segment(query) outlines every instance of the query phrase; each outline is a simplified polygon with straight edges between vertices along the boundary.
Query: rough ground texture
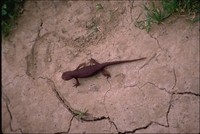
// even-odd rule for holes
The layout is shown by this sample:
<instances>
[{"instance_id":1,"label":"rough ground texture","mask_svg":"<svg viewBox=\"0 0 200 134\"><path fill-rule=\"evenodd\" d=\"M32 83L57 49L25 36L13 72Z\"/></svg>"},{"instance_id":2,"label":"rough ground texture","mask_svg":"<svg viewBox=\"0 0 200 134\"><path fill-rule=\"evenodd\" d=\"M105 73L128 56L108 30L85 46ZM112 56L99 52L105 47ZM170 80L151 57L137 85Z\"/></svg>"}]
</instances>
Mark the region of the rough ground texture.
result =
<instances>
[{"instance_id":1,"label":"rough ground texture","mask_svg":"<svg viewBox=\"0 0 200 134\"><path fill-rule=\"evenodd\" d=\"M142 1L101 1L97 2L93 1L27 1L25 4L25 10L18 21L18 25L12 33L7 41L4 40L2 46L2 132L7 133L84 133L151 133L199 133L199 101L200 97L199 90L199 26L196 22L192 27L188 28L189 24L184 17L177 18L172 24L166 25L154 25L150 33L135 27L134 20L139 15L141 10L140 6L146 2ZM61 78L62 73L66 71L75 69L80 63L87 62L91 57L100 62L140 58L147 57L147 59L141 61L117 65L106 68L111 74L111 78L107 79L100 74L89 78L80 79L81 84L78 88L73 87L74 80L64 81ZM96 4L100 4L105 8L96 12ZM84 109L89 111L84 114Z\"/></svg>"}]
</instances>

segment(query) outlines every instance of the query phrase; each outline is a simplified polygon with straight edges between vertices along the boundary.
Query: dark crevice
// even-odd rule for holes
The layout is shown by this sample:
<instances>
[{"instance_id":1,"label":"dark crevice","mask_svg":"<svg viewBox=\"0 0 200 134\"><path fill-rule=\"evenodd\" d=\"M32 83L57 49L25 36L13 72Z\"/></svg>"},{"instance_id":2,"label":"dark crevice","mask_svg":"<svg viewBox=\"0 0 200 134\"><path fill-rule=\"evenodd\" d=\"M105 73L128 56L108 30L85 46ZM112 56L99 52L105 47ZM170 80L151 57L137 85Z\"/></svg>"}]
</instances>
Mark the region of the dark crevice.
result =
<instances>
[{"instance_id":1,"label":"dark crevice","mask_svg":"<svg viewBox=\"0 0 200 134\"><path fill-rule=\"evenodd\" d=\"M145 66L149 64L149 63L157 54L156 52L144 65L139 68L141 69L145 67Z\"/></svg>"},{"instance_id":2,"label":"dark crevice","mask_svg":"<svg viewBox=\"0 0 200 134\"><path fill-rule=\"evenodd\" d=\"M69 127L67 131L65 132L58 132L54 134L68 134L71 128L72 122L75 116L73 116L70 121Z\"/></svg>"},{"instance_id":3,"label":"dark crevice","mask_svg":"<svg viewBox=\"0 0 200 134\"><path fill-rule=\"evenodd\" d=\"M161 126L165 127L169 127L168 122L167 120L167 125L162 124L157 122L153 122L153 123L158 125Z\"/></svg>"},{"instance_id":4,"label":"dark crevice","mask_svg":"<svg viewBox=\"0 0 200 134\"><path fill-rule=\"evenodd\" d=\"M18 77L23 77L24 75L25 74L21 75L17 75L14 77L13 77L12 81L8 83L4 86L1 87L5 87L11 84L13 84L14 79Z\"/></svg>"},{"instance_id":5,"label":"dark crevice","mask_svg":"<svg viewBox=\"0 0 200 134\"><path fill-rule=\"evenodd\" d=\"M12 83L14 82L10 82L8 83L4 86L1 87L3 88L11 84L15 85Z\"/></svg>"},{"instance_id":6,"label":"dark crevice","mask_svg":"<svg viewBox=\"0 0 200 134\"><path fill-rule=\"evenodd\" d=\"M130 12L131 22L131 24L134 20L132 16L132 13L134 0L129 0L130 6Z\"/></svg>"},{"instance_id":7,"label":"dark crevice","mask_svg":"<svg viewBox=\"0 0 200 134\"><path fill-rule=\"evenodd\" d=\"M15 130L12 128L12 121L13 119L12 114L9 107L10 101L6 94L2 91L3 93L2 97L3 99L6 103L6 107L8 111L10 117L9 126L11 131L13 132L17 132L19 130L22 134L23 132L21 128L19 128Z\"/></svg>"},{"instance_id":8,"label":"dark crevice","mask_svg":"<svg viewBox=\"0 0 200 134\"><path fill-rule=\"evenodd\" d=\"M151 34L150 37L156 40L157 44L161 51L165 51L166 52L169 59L171 59L170 52L166 49L162 48L157 38L152 36Z\"/></svg>"},{"instance_id":9,"label":"dark crevice","mask_svg":"<svg viewBox=\"0 0 200 134\"><path fill-rule=\"evenodd\" d=\"M108 130L111 130L112 125L112 123L117 131L118 133L118 129L116 124L110 119L108 111L106 107L105 102L106 95L111 89L111 84L109 80L107 79L108 84L109 82L110 88L105 92L104 97L104 108L108 117L107 118L109 121L111 125L110 124L110 129Z\"/></svg>"},{"instance_id":10,"label":"dark crevice","mask_svg":"<svg viewBox=\"0 0 200 134\"><path fill-rule=\"evenodd\" d=\"M73 116L77 116L79 115L79 111L72 108L68 101L63 97L62 96L57 90L55 84L51 79L47 78L46 77L47 81L47 84L50 85L50 86L55 94L56 94L56 96L64 106L64 107L68 109L71 114L73 114ZM82 121L88 121L86 122L94 121L98 121L106 119L110 119L109 118L104 116L100 117L94 117L90 114L88 113L84 115L80 118Z\"/></svg>"},{"instance_id":11,"label":"dark crevice","mask_svg":"<svg viewBox=\"0 0 200 134\"><path fill-rule=\"evenodd\" d=\"M195 93L188 91L190 92L177 92L174 94L186 95L184 94L191 95L192 95L200 97L200 94Z\"/></svg>"},{"instance_id":12,"label":"dark crevice","mask_svg":"<svg viewBox=\"0 0 200 134\"><path fill-rule=\"evenodd\" d=\"M43 24L43 20L41 19L40 18L41 23L40 21L40 28L42 28Z\"/></svg>"},{"instance_id":13,"label":"dark crevice","mask_svg":"<svg viewBox=\"0 0 200 134\"><path fill-rule=\"evenodd\" d=\"M169 127L168 116L169 113L172 105L171 101L172 103L172 98L174 93L169 93L165 88L161 88L154 84L155 83L150 82L146 82L143 86L139 87L137 85L138 88L142 88L148 84L150 84L157 88L161 90L163 90L170 94L171 96L169 102L169 106L166 113L166 119L167 125L161 124L157 122L153 122L153 121L150 123L154 123L164 127Z\"/></svg>"},{"instance_id":14,"label":"dark crevice","mask_svg":"<svg viewBox=\"0 0 200 134\"><path fill-rule=\"evenodd\" d=\"M176 87L177 79L175 69L173 69L174 79L175 77L174 87L173 85L172 90Z\"/></svg>"},{"instance_id":15,"label":"dark crevice","mask_svg":"<svg viewBox=\"0 0 200 134\"><path fill-rule=\"evenodd\" d=\"M152 82L146 82L145 84L138 88L140 88L140 89L147 85L147 84L151 84L152 85L160 90L164 90L166 92L170 94L173 94L171 93L164 88L162 88L158 86Z\"/></svg>"},{"instance_id":16,"label":"dark crevice","mask_svg":"<svg viewBox=\"0 0 200 134\"><path fill-rule=\"evenodd\" d=\"M139 88L142 88L148 84L150 84L157 88L161 90L163 90L170 94L173 94L173 90L171 93L171 91L167 91L167 89L163 87L163 88L156 85L155 83L151 82L147 81L149 82L147 82ZM172 90L176 87L177 81L177 79L175 69L173 69L174 79L174 86L173 84Z\"/></svg>"},{"instance_id":17,"label":"dark crevice","mask_svg":"<svg viewBox=\"0 0 200 134\"><path fill-rule=\"evenodd\" d=\"M4 92L3 90L2 92L2 97L6 103L7 104L9 105L10 103L10 101L8 97Z\"/></svg>"},{"instance_id":18,"label":"dark crevice","mask_svg":"<svg viewBox=\"0 0 200 134\"><path fill-rule=\"evenodd\" d=\"M38 52L39 52L38 50L40 49L39 46L40 48L39 44L40 46L39 42L42 40L45 40L45 37L49 35L51 33L47 33L40 37L39 38L39 34L40 28L37 35L37 37L32 41L34 42L31 49L29 54L27 54L25 58L26 60L26 75L33 79L34 81L37 77L38 61Z\"/></svg>"},{"instance_id":19,"label":"dark crevice","mask_svg":"<svg viewBox=\"0 0 200 134\"><path fill-rule=\"evenodd\" d=\"M35 7L40 10L40 7L38 6L38 2L35 2Z\"/></svg>"},{"instance_id":20,"label":"dark crevice","mask_svg":"<svg viewBox=\"0 0 200 134\"><path fill-rule=\"evenodd\" d=\"M146 82L161 90L165 90L166 92L166 89L164 88L162 88L151 82Z\"/></svg>"},{"instance_id":21,"label":"dark crevice","mask_svg":"<svg viewBox=\"0 0 200 134\"><path fill-rule=\"evenodd\" d=\"M168 109L166 113L167 127L171 126L169 125L169 121L168 117L170 110L172 106L173 94L171 94L170 101L169 100L169 105Z\"/></svg>"},{"instance_id":22,"label":"dark crevice","mask_svg":"<svg viewBox=\"0 0 200 134\"><path fill-rule=\"evenodd\" d=\"M38 30L36 39L40 38L40 33L43 27L43 21L44 20L40 19L40 24Z\"/></svg>"},{"instance_id":23,"label":"dark crevice","mask_svg":"<svg viewBox=\"0 0 200 134\"><path fill-rule=\"evenodd\" d=\"M23 77L24 75L25 74L21 75L16 75L13 79L13 80L18 77Z\"/></svg>"},{"instance_id":24,"label":"dark crevice","mask_svg":"<svg viewBox=\"0 0 200 134\"><path fill-rule=\"evenodd\" d=\"M104 116L100 117L95 117L89 118L85 117L87 118L82 117L81 120L84 121L88 122L95 121L100 121L106 119L110 119L107 117Z\"/></svg>"},{"instance_id":25,"label":"dark crevice","mask_svg":"<svg viewBox=\"0 0 200 134\"><path fill-rule=\"evenodd\" d=\"M169 127L169 125L167 121L167 125L164 125L157 122L152 121L145 126L137 128L131 131L119 132L117 133L121 134L134 133L139 130L146 129L150 126L150 125L155 124L165 127Z\"/></svg>"},{"instance_id":26,"label":"dark crevice","mask_svg":"<svg viewBox=\"0 0 200 134\"><path fill-rule=\"evenodd\" d=\"M139 130L146 129L154 122L151 122L145 126L137 128L131 131L119 132L117 133L121 134L134 133Z\"/></svg>"},{"instance_id":27,"label":"dark crevice","mask_svg":"<svg viewBox=\"0 0 200 134\"><path fill-rule=\"evenodd\" d=\"M161 47L159 42L157 38L152 36L152 35L149 34L151 38L155 39L157 43L157 44L162 51L164 49Z\"/></svg>"},{"instance_id":28,"label":"dark crevice","mask_svg":"<svg viewBox=\"0 0 200 134\"><path fill-rule=\"evenodd\" d=\"M29 54L25 57L27 66L26 69L26 74L31 78L34 80L36 77L35 72L36 74L37 66L38 47L37 42L40 38L41 40L40 33L40 32L42 28L43 24L43 20L41 19L40 18L40 23L38 27L38 30L36 38L32 41L34 41L34 45L33 43L30 53L31 54ZM37 2L34 3L37 5Z\"/></svg>"},{"instance_id":29,"label":"dark crevice","mask_svg":"<svg viewBox=\"0 0 200 134\"><path fill-rule=\"evenodd\" d=\"M34 43L31 49L30 55L29 53L25 58L26 60L26 66L27 64L26 71L27 76L28 76L34 80L35 78L33 75L34 71L35 73L36 67L36 61L35 57L37 56L34 51L35 49L36 43Z\"/></svg>"},{"instance_id":30,"label":"dark crevice","mask_svg":"<svg viewBox=\"0 0 200 134\"><path fill-rule=\"evenodd\" d=\"M63 98L59 92L58 92L54 83L51 79L47 78L40 77L38 78L47 79L47 83L49 84L53 91L56 95L56 96L60 101L73 115L72 119L70 121L70 125L68 130L66 131L68 132L59 132L55 134L62 134L69 133L71 127L72 121L74 118L75 116L76 118L79 113L79 111L78 110L74 110L70 105L64 98L64 96ZM118 130L118 129L115 123L112 121L111 120L108 115L108 117L103 116L99 117L94 117L89 114L85 115L80 118L81 121L90 122L96 121L107 120L112 124L111 127L110 128L111 130L112 125L116 128L117 132ZM105 93L104 98L105 100L105 96L106 94L110 89ZM107 115L108 113L106 109ZM109 80L108 82L110 83Z\"/></svg>"},{"instance_id":31,"label":"dark crevice","mask_svg":"<svg viewBox=\"0 0 200 134\"><path fill-rule=\"evenodd\" d=\"M108 118L110 123L113 124L115 128L117 131L118 132L119 132L118 129L117 125L112 121L111 120L108 116ZM110 127L110 131L112 126L112 125Z\"/></svg>"},{"instance_id":32,"label":"dark crevice","mask_svg":"<svg viewBox=\"0 0 200 134\"><path fill-rule=\"evenodd\" d=\"M60 101L70 112L71 113L74 115L78 115L78 111L75 111L63 97L62 98L59 92L58 92L54 83L51 79L47 78L47 84L49 84L53 91L56 95L56 96Z\"/></svg>"},{"instance_id":33,"label":"dark crevice","mask_svg":"<svg viewBox=\"0 0 200 134\"><path fill-rule=\"evenodd\" d=\"M107 78L108 84L109 82L110 87L106 92L104 95L104 106L107 116L109 116L109 114L105 105L105 99L106 95L111 89L111 84Z\"/></svg>"}]
</instances>

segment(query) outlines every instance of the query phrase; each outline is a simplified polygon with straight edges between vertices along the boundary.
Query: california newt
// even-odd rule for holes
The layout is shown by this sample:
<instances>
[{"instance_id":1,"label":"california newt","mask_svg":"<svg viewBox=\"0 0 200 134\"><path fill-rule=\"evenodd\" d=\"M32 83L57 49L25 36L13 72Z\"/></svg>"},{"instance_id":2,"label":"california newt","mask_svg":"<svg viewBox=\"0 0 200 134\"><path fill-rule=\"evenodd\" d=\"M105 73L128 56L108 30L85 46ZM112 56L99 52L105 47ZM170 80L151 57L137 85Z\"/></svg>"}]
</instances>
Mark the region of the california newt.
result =
<instances>
[{"instance_id":1,"label":"california newt","mask_svg":"<svg viewBox=\"0 0 200 134\"><path fill-rule=\"evenodd\" d=\"M65 80L69 80L73 78L76 80L76 83L74 83L75 88L76 87L80 85L79 80L78 82L78 78L84 78L89 77L95 75L100 72L105 76L108 78L110 77L109 71L108 73L104 68L111 65L119 64L128 62L132 62L142 60L147 58L145 57L143 58L131 60L117 61L110 62L106 62L101 64L97 62L97 61L91 58L90 61L91 64L95 64L93 65L86 66L86 63L83 63L78 66L74 71L67 71L62 74L62 79Z\"/></svg>"}]
</instances>

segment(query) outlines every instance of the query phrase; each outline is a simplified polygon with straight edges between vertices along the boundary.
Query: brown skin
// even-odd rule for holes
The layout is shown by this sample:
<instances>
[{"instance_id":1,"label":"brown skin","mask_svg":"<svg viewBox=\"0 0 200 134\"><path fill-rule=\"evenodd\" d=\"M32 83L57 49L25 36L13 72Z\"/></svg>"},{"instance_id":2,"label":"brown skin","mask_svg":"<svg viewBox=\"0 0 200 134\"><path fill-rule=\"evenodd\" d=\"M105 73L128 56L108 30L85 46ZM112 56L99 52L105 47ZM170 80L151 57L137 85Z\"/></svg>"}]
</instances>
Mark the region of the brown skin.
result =
<instances>
[{"instance_id":1,"label":"brown skin","mask_svg":"<svg viewBox=\"0 0 200 134\"><path fill-rule=\"evenodd\" d=\"M75 88L76 87L80 85L79 80L78 82L78 78L84 78L89 77L95 75L100 72L109 79L110 75L106 70L103 69L106 67L112 65L124 63L128 62L132 62L141 60L146 59L146 58L147 57L133 60L115 61L111 62L106 62L101 64L96 61L93 59L90 60L90 63L95 65L86 66L86 63L81 64L73 71L67 71L62 74L62 79L65 80L69 80L73 78L76 80L76 83L74 83Z\"/></svg>"}]
</instances>

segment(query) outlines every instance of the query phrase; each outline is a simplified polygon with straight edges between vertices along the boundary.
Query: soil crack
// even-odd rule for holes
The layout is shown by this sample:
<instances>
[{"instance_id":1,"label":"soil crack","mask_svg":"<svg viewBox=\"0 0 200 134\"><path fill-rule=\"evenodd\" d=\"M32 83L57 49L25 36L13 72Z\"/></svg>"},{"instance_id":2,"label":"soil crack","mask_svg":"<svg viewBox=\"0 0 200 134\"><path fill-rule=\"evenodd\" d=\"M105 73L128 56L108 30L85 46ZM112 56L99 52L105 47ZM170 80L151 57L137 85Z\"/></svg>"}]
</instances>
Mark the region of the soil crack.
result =
<instances>
[{"instance_id":1,"label":"soil crack","mask_svg":"<svg viewBox=\"0 0 200 134\"><path fill-rule=\"evenodd\" d=\"M175 78L174 87L173 85L172 90L176 87L177 79L175 69L173 67L174 80Z\"/></svg>"},{"instance_id":2,"label":"soil crack","mask_svg":"<svg viewBox=\"0 0 200 134\"><path fill-rule=\"evenodd\" d=\"M139 130L146 129L154 122L151 122L149 123L145 126L137 128L131 131L119 132L119 134L125 134L130 133L134 133Z\"/></svg>"},{"instance_id":3,"label":"soil crack","mask_svg":"<svg viewBox=\"0 0 200 134\"><path fill-rule=\"evenodd\" d=\"M13 117L11 111L9 107L10 101L7 95L2 91L2 97L3 99L6 103L6 107L8 111L10 117L9 126L11 131L13 132L17 132L18 130L22 133L23 133L22 129L20 128L19 128L15 130L12 128L12 123Z\"/></svg>"},{"instance_id":4,"label":"soil crack","mask_svg":"<svg viewBox=\"0 0 200 134\"><path fill-rule=\"evenodd\" d=\"M130 12L131 22L131 24L134 20L132 16L132 13L134 0L129 0L130 6Z\"/></svg>"},{"instance_id":5,"label":"soil crack","mask_svg":"<svg viewBox=\"0 0 200 134\"><path fill-rule=\"evenodd\" d=\"M13 84L14 79L16 79L18 77L23 77L25 75L23 74L21 75L17 75L14 77L13 77L12 81L7 83L8 84L4 84L6 85L1 87L5 87L11 84Z\"/></svg>"},{"instance_id":6,"label":"soil crack","mask_svg":"<svg viewBox=\"0 0 200 134\"><path fill-rule=\"evenodd\" d=\"M54 134L68 134L71 128L72 122L75 116L73 116L70 121L69 127L67 131L65 132L58 132Z\"/></svg>"},{"instance_id":7,"label":"soil crack","mask_svg":"<svg viewBox=\"0 0 200 134\"><path fill-rule=\"evenodd\" d=\"M151 60L158 54L156 52L144 65L139 68L139 70L143 68L147 65L148 65Z\"/></svg>"},{"instance_id":8,"label":"soil crack","mask_svg":"<svg viewBox=\"0 0 200 134\"><path fill-rule=\"evenodd\" d=\"M184 94L192 95L200 97L200 94L195 93L191 92L178 92L174 94L186 95Z\"/></svg>"},{"instance_id":9,"label":"soil crack","mask_svg":"<svg viewBox=\"0 0 200 134\"><path fill-rule=\"evenodd\" d=\"M150 81L146 82L145 84L138 88L142 88L148 84L152 85L160 90L164 90L166 92L170 94L173 94L171 93L164 88L162 88L158 86L152 82L148 82Z\"/></svg>"},{"instance_id":10,"label":"soil crack","mask_svg":"<svg viewBox=\"0 0 200 134\"><path fill-rule=\"evenodd\" d=\"M66 108L74 115L72 116L77 116L79 115L79 111L74 109L69 103L59 92L59 90L58 92L54 82L50 79L48 78L44 78L47 79L47 83L52 89L52 90L56 95L56 96L64 106ZM109 118L104 116L98 117L93 117L92 114L87 113L87 114L82 116L80 119L83 121L97 121L107 119Z\"/></svg>"},{"instance_id":11,"label":"soil crack","mask_svg":"<svg viewBox=\"0 0 200 134\"><path fill-rule=\"evenodd\" d=\"M109 82L109 89L105 92L104 97L104 108L108 117L106 118L109 120L110 124L112 124L113 124L115 128L117 131L118 133L118 128L116 124L110 119L108 111L105 104L106 95L111 89L111 84L109 80L107 79L108 84ZM110 129L108 130L111 130L112 125L111 125L110 125Z\"/></svg>"},{"instance_id":12,"label":"soil crack","mask_svg":"<svg viewBox=\"0 0 200 134\"><path fill-rule=\"evenodd\" d=\"M36 39L42 37L40 35L41 31L43 28L43 21L44 20L40 19L40 24L38 30Z\"/></svg>"},{"instance_id":13,"label":"soil crack","mask_svg":"<svg viewBox=\"0 0 200 134\"><path fill-rule=\"evenodd\" d=\"M149 34L151 38L155 39L159 48L162 50L164 49L161 47L159 42L157 38L152 36L152 35Z\"/></svg>"}]
</instances>

